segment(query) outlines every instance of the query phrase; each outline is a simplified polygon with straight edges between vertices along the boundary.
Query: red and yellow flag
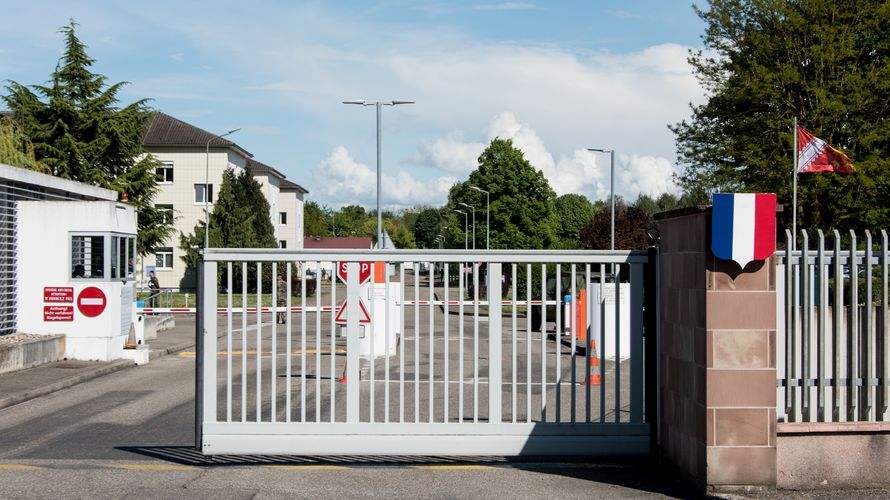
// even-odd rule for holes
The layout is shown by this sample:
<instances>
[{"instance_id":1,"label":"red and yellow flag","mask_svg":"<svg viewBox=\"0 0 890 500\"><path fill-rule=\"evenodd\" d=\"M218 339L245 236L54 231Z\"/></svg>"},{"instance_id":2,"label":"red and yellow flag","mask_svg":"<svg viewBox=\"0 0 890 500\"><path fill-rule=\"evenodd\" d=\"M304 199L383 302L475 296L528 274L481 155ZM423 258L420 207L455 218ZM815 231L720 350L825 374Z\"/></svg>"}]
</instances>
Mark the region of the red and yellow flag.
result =
<instances>
[{"instance_id":1,"label":"red and yellow flag","mask_svg":"<svg viewBox=\"0 0 890 500\"><path fill-rule=\"evenodd\" d=\"M803 128L798 127L798 164L797 173L820 172L854 173L855 169L851 160L847 155L820 139L815 137Z\"/></svg>"}]
</instances>

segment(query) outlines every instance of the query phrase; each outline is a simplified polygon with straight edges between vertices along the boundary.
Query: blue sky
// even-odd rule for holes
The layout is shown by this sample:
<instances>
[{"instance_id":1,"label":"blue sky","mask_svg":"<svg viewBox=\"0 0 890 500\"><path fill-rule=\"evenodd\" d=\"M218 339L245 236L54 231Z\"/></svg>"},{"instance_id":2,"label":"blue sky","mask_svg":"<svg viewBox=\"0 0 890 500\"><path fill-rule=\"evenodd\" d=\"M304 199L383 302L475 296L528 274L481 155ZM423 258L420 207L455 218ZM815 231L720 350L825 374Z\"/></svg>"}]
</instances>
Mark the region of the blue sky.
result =
<instances>
[{"instance_id":1,"label":"blue sky","mask_svg":"<svg viewBox=\"0 0 890 500\"><path fill-rule=\"evenodd\" d=\"M689 116L689 102L701 102L704 97L685 60L689 49L698 48L704 27L687 1L415 2L396 0L337 2L186 2L36 1L5 10L0 42L0 78L30 84L45 82L60 56L62 40L56 29L74 18L79 24L78 33L96 62L93 69L114 81L132 82L121 95L124 103L149 96L154 107L214 133L241 127L233 139L263 162L274 166L311 191L308 198L333 207L351 203L373 206L375 197L375 119L373 109L342 105L344 99L411 99L418 104L383 109L383 205L393 207L444 203L449 186L466 178L483 147L494 137L509 137L548 178L557 193L578 192L596 200L608 194L609 158L587 152L586 147L616 148L616 191L628 198L676 190L670 176L676 170L673 137L666 126Z\"/></svg>"}]
</instances>

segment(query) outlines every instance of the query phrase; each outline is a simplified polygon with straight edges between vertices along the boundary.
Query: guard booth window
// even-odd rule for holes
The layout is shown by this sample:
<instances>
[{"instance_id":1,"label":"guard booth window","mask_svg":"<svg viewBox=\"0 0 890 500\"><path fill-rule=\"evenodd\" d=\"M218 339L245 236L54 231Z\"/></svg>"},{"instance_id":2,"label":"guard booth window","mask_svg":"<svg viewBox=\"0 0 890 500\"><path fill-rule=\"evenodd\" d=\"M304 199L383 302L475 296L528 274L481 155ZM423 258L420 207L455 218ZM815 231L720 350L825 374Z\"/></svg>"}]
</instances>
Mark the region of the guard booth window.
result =
<instances>
[{"instance_id":1,"label":"guard booth window","mask_svg":"<svg viewBox=\"0 0 890 500\"><path fill-rule=\"evenodd\" d=\"M105 252L104 236L100 235L73 235L71 241L71 277L75 279L104 279Z\"/></svg>"},{"instance_id":2,"label":"guard booth window","mask_svg":"<svg viewBox=\"0 0 890 500\"><path fill-rule=\"evenodd\" d=\"M112 243L111 248L111 279L134 279L134 270L135 238L131 237L114 235L111 239Z\"/></svg>"}]
</instances>

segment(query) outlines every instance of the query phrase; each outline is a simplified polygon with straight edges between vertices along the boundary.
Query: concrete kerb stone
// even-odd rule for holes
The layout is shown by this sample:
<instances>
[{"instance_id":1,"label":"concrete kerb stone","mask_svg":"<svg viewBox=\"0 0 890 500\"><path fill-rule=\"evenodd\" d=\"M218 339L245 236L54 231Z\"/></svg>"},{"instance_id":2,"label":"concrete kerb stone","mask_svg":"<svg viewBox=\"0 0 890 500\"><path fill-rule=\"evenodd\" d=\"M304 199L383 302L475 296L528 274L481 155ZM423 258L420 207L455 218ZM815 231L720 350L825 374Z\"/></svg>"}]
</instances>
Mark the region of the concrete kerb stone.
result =
<instances>
[{"instance_id":1,"label":"concrete kerb stone","mask_svg":"<svg viewBox=\"0 0 890 500\"><path fill-rule=\"evenodd\" d=\"M81 383L111 373L131 367L136 366L131 360L117 360L107 364L84 372L74 376L63 379L47 385L11 394L0 398L0 409L2 409L34 399Z\"/></svg>"}]
</instances>

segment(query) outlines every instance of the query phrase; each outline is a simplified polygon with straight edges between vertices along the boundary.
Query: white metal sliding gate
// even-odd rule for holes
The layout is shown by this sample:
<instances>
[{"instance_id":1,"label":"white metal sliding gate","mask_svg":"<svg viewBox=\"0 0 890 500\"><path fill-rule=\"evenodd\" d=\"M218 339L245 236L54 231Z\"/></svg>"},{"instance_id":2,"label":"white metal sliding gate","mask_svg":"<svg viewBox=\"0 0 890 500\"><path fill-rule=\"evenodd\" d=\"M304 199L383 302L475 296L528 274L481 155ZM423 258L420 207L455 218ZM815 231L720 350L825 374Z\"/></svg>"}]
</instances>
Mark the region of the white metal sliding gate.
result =
<instances>
[{"instance_id":1,"label":"white metal sliding gate","mask_svg":"<svg viewBox=\"0 0 890 500\"><path fill-rule=\"evenodd\" d=\"M644 267L650 260L646 252L460 251L309 251L209 249L199 269L197 442L204 454L419 455L585 455L649 453L649 418L644 413L644 340L643 309ZM374 287L361 287L359 266L364 262L387 263ZM361 356L362 343L382 338L384 356ZM341 283L327 271L344 262L348 283ZM287 298L279 300L275 276L284 277ZM337 321L343 299L347 302L343 327ZM363 306L372 314L371 324L362 323Z\"/></svg>"}]
</instances>

